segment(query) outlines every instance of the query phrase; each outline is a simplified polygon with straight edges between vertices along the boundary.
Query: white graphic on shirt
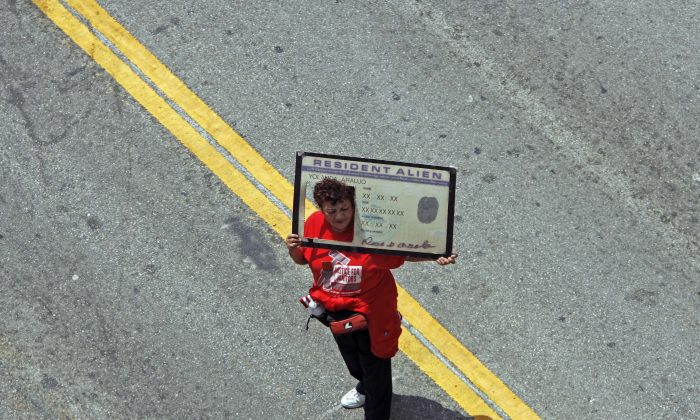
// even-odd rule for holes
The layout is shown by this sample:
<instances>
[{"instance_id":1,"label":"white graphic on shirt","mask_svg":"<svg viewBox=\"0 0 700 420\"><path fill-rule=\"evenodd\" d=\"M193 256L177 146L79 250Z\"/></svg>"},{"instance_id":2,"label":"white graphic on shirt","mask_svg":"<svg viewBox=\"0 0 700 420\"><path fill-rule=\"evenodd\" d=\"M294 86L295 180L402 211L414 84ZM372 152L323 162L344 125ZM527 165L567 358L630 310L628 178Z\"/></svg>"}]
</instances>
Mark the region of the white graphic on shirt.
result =
<instances>
[{"instance_id":1,"label":"white graphic on shirt","mask_svg":"<svg viewBox=\"0 0 700 420\"><path fill-rule=\"evenodd\" d=\"M347 266L351 259L336 250L330 250L329 255L333 260L330 262L324 262L319 283L323 290L336 294L345 295L353 295L361 292L362 266Z\"/></svg>"},{"instance_id":2,"label":"white graphic on shirt","mask_svg":"<svg viewBox=\"0 0 700 420\"><path fill-rule=\"evenodd\" d=\"M332 260L333 265L339 264L340 265L345 266L351 261L348 257L336 250L332 250L330 251L329 251L328 255L333 258L333 262Z\"/></svg>"}]
</instances>

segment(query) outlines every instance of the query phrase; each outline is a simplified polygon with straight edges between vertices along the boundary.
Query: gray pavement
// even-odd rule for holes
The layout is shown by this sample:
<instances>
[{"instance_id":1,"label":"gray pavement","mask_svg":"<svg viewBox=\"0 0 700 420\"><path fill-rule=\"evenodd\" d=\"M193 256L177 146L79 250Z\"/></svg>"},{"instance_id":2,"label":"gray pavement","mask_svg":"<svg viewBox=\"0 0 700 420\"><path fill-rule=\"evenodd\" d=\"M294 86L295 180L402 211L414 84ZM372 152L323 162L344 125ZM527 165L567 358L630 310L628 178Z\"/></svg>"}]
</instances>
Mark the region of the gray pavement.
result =
<instances>
[{"instance_id":1,"label":"gray pavement","mask_svg":"<svg viewBox=\"0 0 700 420\"><path fill-rule=\"evenodd\" d=\"M219 2L109 2L101 4L291 181L296 149L454 166L458 167L456 244L462 261L446 271L430 264L411 264L396 271L399 283L543 418L699 418L700 270L700 140L698 2L479 2ZM7 1L0 10L0 418L361 418L361 412L338 409L338 397L353 385L327 335L318 327L303 331L305 319L296 300L309 285L308 270L290 263L280 239L31 3ZM402 354L395 359L395 418L463 418L466 413Z\"/></svg>"}]
</instances>

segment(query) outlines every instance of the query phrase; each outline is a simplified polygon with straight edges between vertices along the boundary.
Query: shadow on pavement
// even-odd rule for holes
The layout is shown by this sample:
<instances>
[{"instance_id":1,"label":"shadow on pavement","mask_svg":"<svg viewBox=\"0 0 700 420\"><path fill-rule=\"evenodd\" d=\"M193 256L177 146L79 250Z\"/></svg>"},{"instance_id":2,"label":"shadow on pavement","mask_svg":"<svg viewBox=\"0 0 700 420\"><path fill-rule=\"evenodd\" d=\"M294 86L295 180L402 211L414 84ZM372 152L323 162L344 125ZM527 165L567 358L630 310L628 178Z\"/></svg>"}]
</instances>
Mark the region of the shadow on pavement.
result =
<instances>
[{"instance_id":1,"label":"shadow on pavement","mask_svg":"<svg viewBox=\"0 0 700 420\"><path fill-rule=\"evenodd\" d=\"M419 420L431 419L452 420L469 420L473 418L463 414L446 408L434 401L426 398L415 396L400 395L394 394L392 404L392 420L410 420L414 419Z\"/></svg>"}]
</instances>

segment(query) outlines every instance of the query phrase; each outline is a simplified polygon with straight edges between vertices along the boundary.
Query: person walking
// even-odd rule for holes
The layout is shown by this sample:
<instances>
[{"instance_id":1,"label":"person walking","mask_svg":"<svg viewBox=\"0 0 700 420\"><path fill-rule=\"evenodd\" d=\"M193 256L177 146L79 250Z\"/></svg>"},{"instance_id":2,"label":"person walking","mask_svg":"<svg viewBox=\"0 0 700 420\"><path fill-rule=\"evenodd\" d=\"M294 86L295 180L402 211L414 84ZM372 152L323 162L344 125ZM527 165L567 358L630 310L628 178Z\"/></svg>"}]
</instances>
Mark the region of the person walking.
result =
<instances>
[{"instance_id":1,"label":"person walking","mask_svg":"<svg viewBox=\"0 0 700 420\"><path fill-rule=\"evenodd\" d=\"M342 251L320 248L303 247L299 235L290 233L285 240L291 259L297 264L310 266L313 276L313 284L309 291L309 295L301 299L302 303L311 309L311 314L326 323L333 320L345 320L340 324L352 332L332 334L351 376L358 380L358 384L341 398L341 405L349 409L363 407L366 420L383 420L390 419L392 392L391 358L398 352L398 343L401 332L401 317L397 309L397 287L391 270L400 267L406 261L433 261L442 266L454 264L457 258L456 254L434 260L421 258ZM304 225L304 236L352 243L354 228L355 202L355 188L331 178L325 178L314 186L313 196L319 210L310 215Z\"/></svg>"}]
</instances>

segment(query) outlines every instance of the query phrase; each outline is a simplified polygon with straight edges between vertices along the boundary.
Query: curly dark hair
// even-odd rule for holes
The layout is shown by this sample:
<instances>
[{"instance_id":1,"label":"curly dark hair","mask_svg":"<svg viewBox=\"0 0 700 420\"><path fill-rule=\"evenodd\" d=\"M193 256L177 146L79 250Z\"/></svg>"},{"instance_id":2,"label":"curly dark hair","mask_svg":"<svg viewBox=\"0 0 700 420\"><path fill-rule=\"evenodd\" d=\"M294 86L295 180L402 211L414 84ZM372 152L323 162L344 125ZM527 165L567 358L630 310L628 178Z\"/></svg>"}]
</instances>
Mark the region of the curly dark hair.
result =
<instances>
[{"instance_id":1,"label":"curly dark hair","mask_svg":"<svg viewBox=\"0 0 700 420\"><path fill-rule=\"evenodd\" d=\"M338 202L346 199L350 201L354 209L355 205L355 188L335 179L329 178L325 178L314 186L313 196L319 208L322 208L323 204L327 202L334 205Z\"/></svg>"}]
</instances>

